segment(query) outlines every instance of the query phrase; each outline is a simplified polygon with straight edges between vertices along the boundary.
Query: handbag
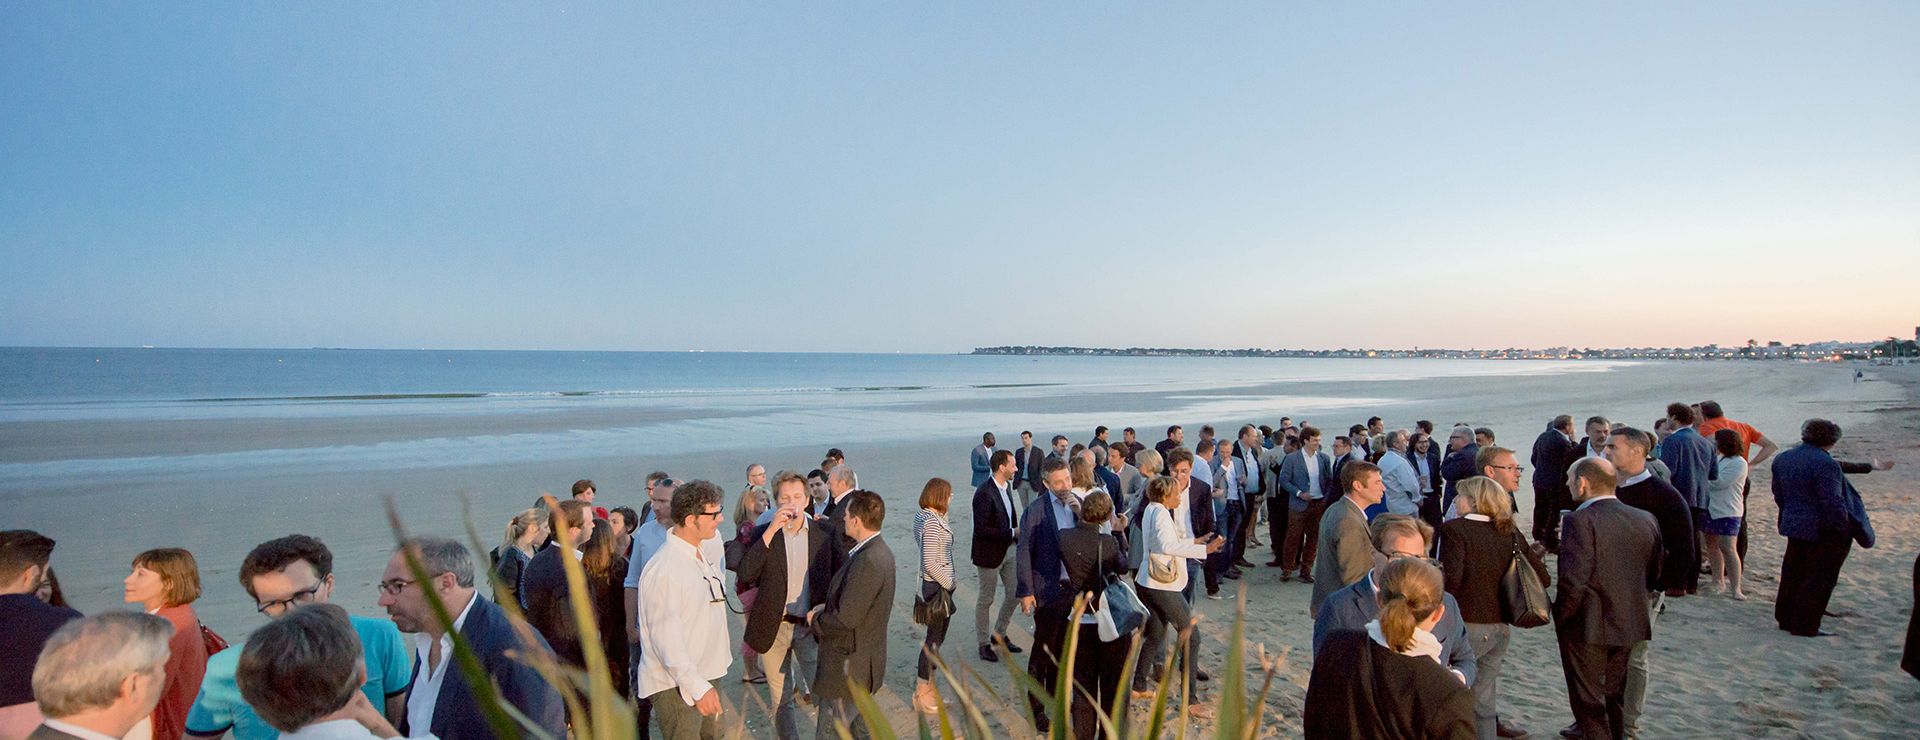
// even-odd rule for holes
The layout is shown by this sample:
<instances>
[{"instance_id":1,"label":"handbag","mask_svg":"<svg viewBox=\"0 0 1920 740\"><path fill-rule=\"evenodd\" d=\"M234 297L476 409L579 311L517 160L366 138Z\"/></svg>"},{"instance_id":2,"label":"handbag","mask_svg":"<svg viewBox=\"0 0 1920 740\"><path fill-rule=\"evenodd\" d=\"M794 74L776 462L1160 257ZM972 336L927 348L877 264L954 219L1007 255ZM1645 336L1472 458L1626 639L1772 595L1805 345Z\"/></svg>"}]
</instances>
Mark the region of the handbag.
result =
<instances>
[{"instance_id":1,"label":"handbag","mask_svg":"<svg viewBox=\"0 0 1920 740\"><path fill-rule=\"evenodd\" d=\"M927 625L932 622L946 619L952 614L954 607L952 599L952 592L943 588L936 588L934 596L930 599L922 595L916 595L913 607L913 614L912 619L914 624Z\"/></svg>"},{"instance_id":2,"label":"handbag","mask_svg":"<svg viewBox=\"0 0 1920 740\"><path fill-rule=\"evenodd\" d=\"M1550 602L1540 578L1525 558L1522 549L1522 541L1516 532L1514 539L1508 568L1501 578L1499 591L1502 621L1507 624L1524 629L1546 625L1550 620Z\"/></svg>"},{"instance_id":3,"label":"handbag","mask_svg":"<svg viewBox=\"0 0 1920 740\"><path fill-rule=\"evenodd\" d=\"M1112 642L1131 634L1144 625L1147 617L1145 605L1139 598L1130 581L1119 576L1108 576L1106 585L1103 591L1100 608L1093 612L1096 620L1098 635L1102 642Z\"/></svg>"},{"instance_id":4,"label":"handbag","mask_svg":"<svg viewBox=\"0 0 1920 740\"><path fill-rule=\"evenodd\" d=\"M1149 576L1152 582L1159 584L1171 584L1177 581L1180 573L1178 559L1174 556L1150 552L1148 556Z\"/></svg>"},{"instance_id":5,"label":"handbag","mask_svg":"<svg viewBox=\"0 0 1920 740\"><path fill-rule=\"evenodd\" d=\"M229 642L204 624L199 624L202 642L208 657L230 648Z\"/></svg>"}]
</instances>

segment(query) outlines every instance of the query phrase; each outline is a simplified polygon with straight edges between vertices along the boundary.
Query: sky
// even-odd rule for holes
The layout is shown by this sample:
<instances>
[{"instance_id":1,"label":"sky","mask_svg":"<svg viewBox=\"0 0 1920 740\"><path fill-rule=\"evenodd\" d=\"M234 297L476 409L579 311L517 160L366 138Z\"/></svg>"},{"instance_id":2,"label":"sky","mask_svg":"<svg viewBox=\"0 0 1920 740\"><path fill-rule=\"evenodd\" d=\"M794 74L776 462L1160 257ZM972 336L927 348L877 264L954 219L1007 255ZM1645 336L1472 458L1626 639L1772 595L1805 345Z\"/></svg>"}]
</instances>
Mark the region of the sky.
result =
<instances>
[{"instance_id":1,"label":"sky","mask_svg":"<svg viewBox=\"0 0 1920 740\"><path fill-rule=\"evenodd\" d=\"M618 3L196 4L11 2L0 5L0 345L951 352L1002 344L1243 348L1656 346L1910 336L1920 305L1920 3L1166 3Z\"/></svg>"}]
</instances>

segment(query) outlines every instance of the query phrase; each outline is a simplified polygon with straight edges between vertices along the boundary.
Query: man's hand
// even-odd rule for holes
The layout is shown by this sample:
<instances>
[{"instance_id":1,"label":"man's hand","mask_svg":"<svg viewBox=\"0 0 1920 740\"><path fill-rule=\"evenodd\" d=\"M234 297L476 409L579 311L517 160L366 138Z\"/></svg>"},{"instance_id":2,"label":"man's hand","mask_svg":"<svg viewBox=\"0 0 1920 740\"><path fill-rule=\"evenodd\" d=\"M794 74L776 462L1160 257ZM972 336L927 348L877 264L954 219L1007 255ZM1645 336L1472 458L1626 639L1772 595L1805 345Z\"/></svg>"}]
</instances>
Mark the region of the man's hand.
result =
<instances>
[{"instance_id":1,"label":"man's hand","mask_svg":"<svg viewBox=\"0 0 1920 740\"><path fill-rule=\"evenodd\" d=\"M810 627L814 626L815 621L824 610L824 605L816 605L808 611L805 618L806 624Z\"/></svg>"},{"instance_id":2,"label":"man's hand","mask_svg":"<svg viewBox=\"0 0 1920 740\"><path fill-rule=\"evenodd\" d=\"M1023 614L1032 614L1034 610L1036 599L1032 596L1028 596L1020 598L1020 607Z\"/></svg>"},{"instance_id":3,"label":"man's hand","mask_svg":"<svg viewBox=\"0 0 1920 740\"><path fill-rule=\"evenodd\" d=\"M716 717L721 713L722 707L717 692L711 688L694 703L694 707L703 717Z\"/></svg>"},{"instance_id":4,"label":"man's hand","mask_svg":"<svg viewBox=\"0 0 1920 740\"><path fill-rule=\"evenodd\" d=\"M1881 460L1875 457L1871 462L1873 469L1877 471L1887 471L1892 469L1896 463L1892 460Z\"/></svg>"}]
</instances>

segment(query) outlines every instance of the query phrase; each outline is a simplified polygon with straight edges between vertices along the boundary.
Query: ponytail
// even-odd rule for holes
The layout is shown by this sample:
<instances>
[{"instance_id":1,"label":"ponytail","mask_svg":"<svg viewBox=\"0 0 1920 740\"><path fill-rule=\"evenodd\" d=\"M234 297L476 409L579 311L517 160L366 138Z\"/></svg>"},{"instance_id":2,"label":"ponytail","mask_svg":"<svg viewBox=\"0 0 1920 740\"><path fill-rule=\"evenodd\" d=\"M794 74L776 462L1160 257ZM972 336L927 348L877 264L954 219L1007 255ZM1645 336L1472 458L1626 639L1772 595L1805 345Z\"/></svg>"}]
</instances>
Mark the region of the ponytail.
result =
<instances>
[{"instance_id":1,"label":"ponytail","mask_svg":"<svg viewBox=\"0 0 1920 740\"><path fill-rule=\"evenodd\" d=\"M1435 613L1442 604L1444 582L1438 569L1421 559L1403 558L1390 562L1384 570L1379 587L1381 631L1390 649L1400 653L1412 647L1416 628Z\"/></svg>"}]
</instances>

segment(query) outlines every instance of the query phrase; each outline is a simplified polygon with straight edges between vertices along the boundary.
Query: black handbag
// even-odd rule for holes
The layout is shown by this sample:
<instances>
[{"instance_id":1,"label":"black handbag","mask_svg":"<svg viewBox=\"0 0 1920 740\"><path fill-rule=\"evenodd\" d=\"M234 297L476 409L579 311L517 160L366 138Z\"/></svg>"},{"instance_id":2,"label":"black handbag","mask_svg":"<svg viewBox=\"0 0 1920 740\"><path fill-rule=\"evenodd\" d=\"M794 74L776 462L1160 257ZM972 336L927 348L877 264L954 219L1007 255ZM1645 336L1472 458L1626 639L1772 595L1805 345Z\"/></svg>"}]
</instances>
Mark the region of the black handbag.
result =
<instances>
[{"instance_id":1,"label":"black handbag","mask_svg":"<svg viewBox=\"0 0 1920 740\"><path fill-rule=\"evenodd\" d=\"M1525 629L1544 625L1550 622L1551 605L1543 583L1523 554L1522 541L1516 532L1508 568L1500 580L1500 600L1503 623Z\"/></svg>"},{"instance_id":2,"label":"black handbag","mask_svg":"<svg viewBox=\"0 0 1920 740\"><path fill-rule=\"evenodd\" d=\"M926 625L934 621L946 619L953 613L954 606L952 598L952 592L944 588L936 588L934 595L930 600L923 595L916 595L913 607L913 623L919 625Z\"/></svg>"}]
</instances>

